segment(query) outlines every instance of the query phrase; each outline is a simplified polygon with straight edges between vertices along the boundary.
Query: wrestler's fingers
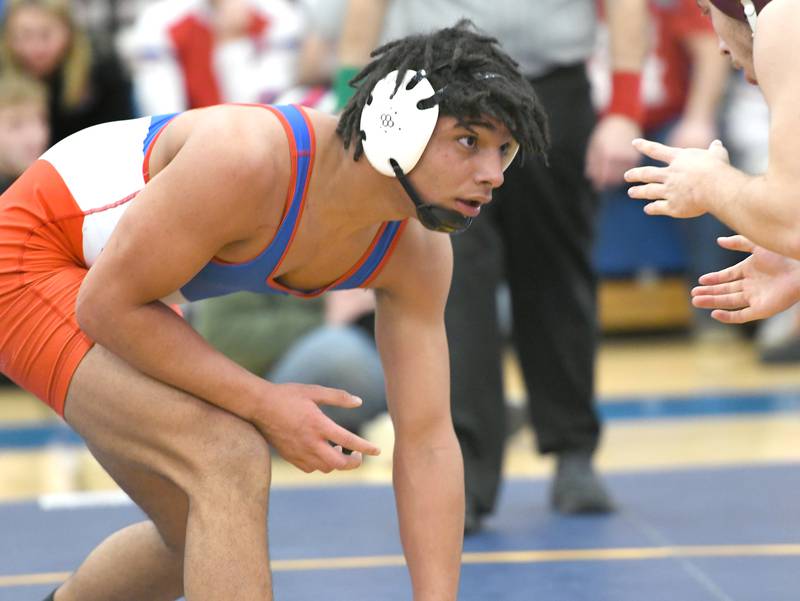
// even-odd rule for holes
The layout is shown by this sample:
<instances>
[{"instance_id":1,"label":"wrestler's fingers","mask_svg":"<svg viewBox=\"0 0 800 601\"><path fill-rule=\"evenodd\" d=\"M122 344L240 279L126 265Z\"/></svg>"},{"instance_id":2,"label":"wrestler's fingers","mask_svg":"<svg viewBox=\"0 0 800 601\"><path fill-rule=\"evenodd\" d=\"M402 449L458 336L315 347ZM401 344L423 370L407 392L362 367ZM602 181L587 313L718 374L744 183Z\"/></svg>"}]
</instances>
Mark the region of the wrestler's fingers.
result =
<instances>
[{"instance_id":1,"label":"wrestler's fingers","mask_svg":"<svg viewBox=\"0 0 800 601\"><path fill-rule=\"evenodd\" d=\"M667 163L671 163L674 158L681 149L671 147L655 142L639 138L632 140L633 147L638 151L653 159Z\"/></svg>"},{"instance_id":2,"label":"wrestler's fingers","mask_svg":"<svg viewBox=\"0 0 800 601\"><path fill-rule=\"evenodd\" d=\"M669 202L665 200L660 200L658 201L650 202L643 207L643 211L649 215L662 215L671 216L672 212L670 208Z\"/></svg>"},{"instance_id":3,"label":"wrestler's fingers","mask_svg":"<svg viewBox=\"0 0 800 601\"><path fill-rule=\"evenodd\" d=\"M366 455L376 456L380 454L380 448L366 440L338 425L334 422L330 420L327 430L324 434L332 443L355 452L356 451Z\"/></svg>"},{"instance_id":4,"label":"wrestler's fingers","mask_svg":"<svg viewBox=\"0 0 800 601\"><path fill-rule=\"evenodd\" d=\"M750 307L746 307L742 309L733 311L719 309L712 311L710 315L714 319L723 323L732 324L739 324L748 322L758 318Z\"/></svg>"},{"instance_id":5,"label":"wrestler's fingers","mask_svg":"<svg viewBox=\"0 0 800 601\"><path fill-rule=\"evenodd\" d=\"M624 177L625 181L632 183L636 182L651 183L664 183L666 179L666 170L663 168L651 166L644 166L642 167L636 167L625 172Z\"/></svg>"},{"instance_id":6,"label":"wrestler's fingers","mask_svg":"<svg viewBox=\"0 0 800 601\"><path fill-rule=\"evenodd\" d=\"M710 296L693 296L692 303L696 308L713 309L740 310L750 305L741 292Z\"/></svg>"},{"instance_id":7,"label":"wrestler's fingers","mask_svg":"<svg viewBox=\"0 0 800 601\"><path fill-rule=\"evenodd\" d=\"M705 274L699 277L698 283L704 286L711 286L741 280L743 276L742 268L741 264L737 264L722 270Z\"/></svg>"},{"instance_id":8,"label":"wrestler's fingers","mask_svg":"<svg viewBox=\"0 0 800 601\"><path fill-rule=\"evenodd\" d=\"M629 197L636 199L651 200L659 200L665 198L666 189L663 183L650 183L648 184L640 185L629 188L628 193Z\"/></svg>"},{"instance_id":9,"label":"wrestler's fingers","mask_svg":"<svg viewBox=\"0 0 800 601\"><path fill-rule=\"evenodd\" d=\"M360 407L363 403L362 399L342 390L318 385L308 385L307 390L310 397L318 404L323 404L346 408L355 408Z\"/></svg>"},{"instance_id":10,"label":"wrestler's fingers","mask_svg":"<svg viewBox=\"0 0 800 601\"><path fill-rule=\"evenodd\" d=\"M754 243L744 236L736 234L736 235L717 238L717 242L720 247L736 251L752 253L755 247Z\"/></svg>"},{"instance_id":11,"label":"wrestler's fingers","mask_svg":"<svg viewBox=\"0 0 800 601\"><path fill-rule=\"evenodd\" d=\"M743 288L742 280L737 280L729 282L714 285L698 286L691 289L691 297L704 296L714 296L741 292Z\"/></svg>"}]
</instances>

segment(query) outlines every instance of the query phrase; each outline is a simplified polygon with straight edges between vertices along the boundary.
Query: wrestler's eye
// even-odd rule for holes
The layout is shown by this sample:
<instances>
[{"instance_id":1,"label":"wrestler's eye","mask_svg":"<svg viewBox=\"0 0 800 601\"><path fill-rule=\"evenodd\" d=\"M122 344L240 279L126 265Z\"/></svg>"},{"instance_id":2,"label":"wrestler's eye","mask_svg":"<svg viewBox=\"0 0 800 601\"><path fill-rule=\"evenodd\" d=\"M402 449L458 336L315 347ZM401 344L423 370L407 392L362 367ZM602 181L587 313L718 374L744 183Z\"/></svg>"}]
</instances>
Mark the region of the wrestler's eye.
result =
<instances>
[{"instance_id":1,"label":"wrestler's eye","mask_svg":"<svg viewBox=\"0 0 800 601\"><path fill-rule=\"evenodd\" d=\"M473 148L477 147L478 140L477 136L471 135L466 135L468 136L463 136L458 139L459 143L468 148Z\"/></svg>"}]
</instances>

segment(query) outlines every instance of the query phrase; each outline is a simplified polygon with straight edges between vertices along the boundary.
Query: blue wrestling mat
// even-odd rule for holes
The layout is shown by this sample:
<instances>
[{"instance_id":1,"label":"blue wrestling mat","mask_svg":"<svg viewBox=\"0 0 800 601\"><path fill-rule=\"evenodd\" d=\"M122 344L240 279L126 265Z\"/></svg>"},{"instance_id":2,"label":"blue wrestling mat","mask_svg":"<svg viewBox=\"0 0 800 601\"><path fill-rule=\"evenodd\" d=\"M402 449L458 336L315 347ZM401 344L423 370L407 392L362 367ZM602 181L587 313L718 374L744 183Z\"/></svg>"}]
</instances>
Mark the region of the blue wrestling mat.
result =
<instances>
[{"instance_id":1,"label":"blue wrestling mat","mask_svg":"<svg viewBox=\"0 0 800 601\"><path fill-rule=\"evenodd\" d=\"M551 513L547 506L547 480L508 480L496 515L486 522L484 532L466 540L460 601L798 601L800 586L800 465L785 465L627 473L607 478L621 509L611 517L566 517ZM270 525L276 599L294 601L322 598L331 601L407 601L412 597L401 554L391 489L386 486L346 486L319 488L277 488L272 493ZM141 512L123 499L121 504L0 503L0 601L40 601L102 539L116 529L143 518Z\"/></svg>"}]
</instances>

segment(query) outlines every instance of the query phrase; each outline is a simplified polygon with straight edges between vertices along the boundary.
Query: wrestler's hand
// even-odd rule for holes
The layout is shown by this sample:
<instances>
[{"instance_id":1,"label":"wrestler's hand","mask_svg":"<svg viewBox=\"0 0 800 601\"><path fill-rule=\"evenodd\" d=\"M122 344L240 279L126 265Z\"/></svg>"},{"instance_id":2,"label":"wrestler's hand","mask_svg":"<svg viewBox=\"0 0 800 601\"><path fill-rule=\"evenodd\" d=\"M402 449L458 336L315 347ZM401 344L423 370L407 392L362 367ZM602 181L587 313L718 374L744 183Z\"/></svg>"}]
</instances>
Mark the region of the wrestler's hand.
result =
<instances>
[{"instance_id":1,"label":"wrestler's hand","mask_svg":"<svg viewBox=\"0 0 800 601\"><path fill-rule=\"evenodd\" d=\"M755 245L743 235L718 238L719 245L727 249L751 253L746 259L726 269L701 276L698 286L691 291L693 305L698 308L713 309L711 316L718 321L726 323L742 323L772 316L788 308L800 300L800 261L788 258Z\"/></svg>"},{"instance_id":2,"label":"wrestler's hand","mask_svg":"<svg viewBox=\"0 0 800 601\"><path fill-rule=\"evenodd\" d=\"M666 163L665 167L646 166L634 168L625 173L625 181L643 184L629 188L628 193L631 198L651 201L643 207L646 213L652 215L665 215L678 218L687 218L700 216L708 211L708 201L703 184L709 175L722 166L729 165L728 152L719 140L713 141L708 149L682 148L671 147L659 143L641 139L637 139L632 142L635 149L651 158Z\"/></svg>"},{"instance_id":3,"label":"wrestler's hand","mask_svg":"<svg viewBox=\"0 0 800 601\"><path fill-rule=\"evenodd\" d=\"M631 146L632 140L642 135L640 126L633 120L621 115L611 114L602 118L592 132L587 148L585 173L595 189L600 190L622 184L624 172L639 163L639 155Z\"/></svg>"},{"instance_id":4,"label":"wrestler's hand","mask_svg":"<svg viewBox=\"0 0 800 601\"><path fill-rule=\"evenodd\" d=\"M298 384L274 384L265 382L269 387L268 398L260 404L258 413L252 420L272 446L279 452L282 457L303 471L309 473L317 470L326 473L336 470L350 470L361 466L363 454L377 455L381 452L378 447L336 424L321 411L318 405L324 404L348 408L360 407L362 401L346 392L321 386ZM352 451L349 455L342 452L343 447Z\"/></svg>"}]
</instances>

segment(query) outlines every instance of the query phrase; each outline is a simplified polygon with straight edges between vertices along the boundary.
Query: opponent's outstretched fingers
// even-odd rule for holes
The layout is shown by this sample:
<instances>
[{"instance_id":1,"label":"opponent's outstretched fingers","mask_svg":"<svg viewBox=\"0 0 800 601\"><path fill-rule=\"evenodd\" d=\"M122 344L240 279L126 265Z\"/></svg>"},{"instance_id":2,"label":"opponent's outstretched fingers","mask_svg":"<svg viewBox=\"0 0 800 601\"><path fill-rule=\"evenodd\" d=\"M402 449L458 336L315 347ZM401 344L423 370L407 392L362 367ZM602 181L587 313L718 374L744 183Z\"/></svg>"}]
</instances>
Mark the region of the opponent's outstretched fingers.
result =
<instances>
[{"instance_id":1,"label":"opponent's outstretched fingers","mask_svg":"<svg viewBox=\"0 0 800 601\"><path fill-rule=\"evenodd\" d=\"M715 309L738 310L746 307L750 305L741 292L736 293L708 296L694 296L692 299L693 306L705 309Z\"/></svg>"},{"instance_id":2,"label":"opponent's outstretched fingers","mask_svg":"<svg viewBox=\"0 0 800 601\"><path fill-rule=\"evenodd\" d=\"M644 212L649 215L659 215L672 216L672 212L669 205L668 201L664 200L658 200L656 201L650 202L643 207Z\"/></svg>"},{"instance_id":3,"label":"opponent's outstretched fingers","mask_svg":"<svg viewBox=\"0 0 800 601\"><path fill-rule=\"evenodd\" d=\"M744 289L741 280L737 280L716 285L698 286L694 287L690 292L692 297L707 296L714 296L741 292Z\"/></svg>"},{"instance_id":4,"label":"opponent's outstretched fingers","mask_svg":"<svg viewBox=\"0 0 800 601\"><path fill-rule=\"evenodd\" d=\"M740 263L716 272L708 273L700 276L698 280L699 284L706 286L718 285L741 280L743 276L741 263Z\"/></svg>"},{"instance_id":5,"label":"opponent's outstretched fingers","mask_svg":"<svg viewBox=\"0 0 800 601\"><path fill-rule=\"evenodd\" d=\"M736 251L752 253L755 247L754 243L744 236L739 234L736 235L723 237L718 237L717 240L718 245L723 248Z\"/></svg>"},{"instance_id":6,"label":"opponent's outstretched fingers","mask_svg":"<svg viewBox=\"0 0 800 601\"><path fill-rule=\"evenodd\" d=\"M666 168L650 166L643 166L631 169L625 172L624 177L625 181L632 183L638 182L649 183L664 183L666 180Z\"/></svg>"},{"instance_id":7,"label":"opponent's outstretched fingers","mask_svg":"<svg viewBox=\"0 0 800 601\"><path fill-rule=\"evenodd\" d=\"M672 162L680 150L660 143L639 138L632 140L633 145L636 150L649 157L668 164Z\"/></svg>"},{"instance_id":8,"label":"opponent's outstretched fingers","mask_svg":"<svg viewBox=\"0 0 800 601\"><path fill-rule=\"evenodd\" d=\"M732 324L739 324L748 322L758 318L749 306L743 309L732 311L720 309L712 311L710 315L714 319L723 323Z\"/></svg>"},{"instance_id":9,"label":"opponent's outstretched fingers","mask_svg":"<svg viewBox=\"0 0 800 601\"><path fill-rule=\"evenodd\" d=\"M629 197L636 199L651 200L659 200L665 198L666 189L663 183L649 183L629 188L628 193Z\"/></svg>"}]
</instances>

